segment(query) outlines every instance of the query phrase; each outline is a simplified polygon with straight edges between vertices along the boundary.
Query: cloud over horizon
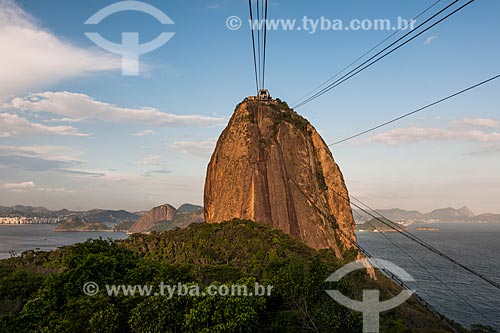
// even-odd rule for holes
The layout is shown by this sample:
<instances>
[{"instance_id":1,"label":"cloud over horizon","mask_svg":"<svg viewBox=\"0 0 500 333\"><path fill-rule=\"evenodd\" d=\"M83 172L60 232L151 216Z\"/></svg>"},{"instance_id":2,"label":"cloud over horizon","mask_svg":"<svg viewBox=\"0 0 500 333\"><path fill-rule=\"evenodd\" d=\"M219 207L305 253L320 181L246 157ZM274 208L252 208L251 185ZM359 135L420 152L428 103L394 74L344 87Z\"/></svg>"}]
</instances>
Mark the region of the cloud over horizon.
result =
<instances>
[{"instance_id":1,"label":"cloud over horizon","mask_svg":"<svg viewBox=\"0 0 500 333\"><path fill-rule=\"evenodd\" d=\"M46 112L66 117L72 119L96 119L107 122L130 123L141 123L159 127L168 126L176 127L181 126L210 127L224 125L226 121L222 118L197 115L181 115L163 112L156 108L149 107L135 108L122 107L109 103L98 101L85 94L63 91L59 92L46 92L31 94L25 97L16 97L9 102L4 104L3 108L20 112L24 111L41 112Z\"/></svg>"},{"instance_id":2,"label":"cloud over horizon","mask_svg":"<svg viewBox=\"0 0 500 333\"><path fill-rule=\"evenodd\" d=\"M66 136L87 137L91 134L81 133L77 128L70 126L48 126L32 122L15 114L5 113L0 113L0 138L12 137L27 136L38 134L45 134L49 135Z\"/></svg>"},{"instance_id":3,"label":"cloud over horizon","mask_svg":"<svg viewBox=\"0 0 500 333\"><path fill-rule=\"evenodd\" d=\"M459 125L467 127L483 127L491 130L487 131L478 129L467 129L454 127L450 128L410 127L393 129L373 136L367 139L367 142L380 142L392 145L408 144L426 141L467 141L483 143L495 143L500 142L500 133L492 130L500 127L500 122L492 119L478 118L466 118L451 122L452 125Z\"/></svg>"},{"instance_id":4,"label":"cloud over horizon","mask_svg":"<svg viewBox=\"0 0 500 333\"><path fill-rule=\"evenodd\" d=\"M500 128L500 121L491 119L483 118L464 118L454 122L454 124L459 125L477 127L496 128Z\"/></svg>"},{"instance_id":5,"label":"cloud over horizon","mask_svg":"<svg viewBox=\"0 0 500 333\"><path fill-rule=\"evenodd\" d=\"M18 192L22 192L28 189L31 189L35 187L35 183L32 181L25 181L27 182L15 183L6 183L0 186L2 188L11 191Z\"/></svg>"}]
</instances>

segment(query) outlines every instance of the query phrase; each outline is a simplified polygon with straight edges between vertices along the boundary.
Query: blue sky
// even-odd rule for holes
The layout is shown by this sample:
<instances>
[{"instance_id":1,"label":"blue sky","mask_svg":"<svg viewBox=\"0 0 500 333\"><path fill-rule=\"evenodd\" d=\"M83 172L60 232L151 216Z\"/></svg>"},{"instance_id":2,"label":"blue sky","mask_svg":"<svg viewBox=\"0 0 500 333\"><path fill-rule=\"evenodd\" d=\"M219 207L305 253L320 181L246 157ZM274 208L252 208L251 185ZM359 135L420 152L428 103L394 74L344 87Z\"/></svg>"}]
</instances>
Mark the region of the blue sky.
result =
<instances>
[{"instance_id":1,"label":"blue sky","mask_svg":"<svg viewBox=\"0 0 500 333\"><path fill-rule=\"evenodd\" d=\"M245 97L255 93L249 26L231 32L226 26L226 18L235 15L248 20L247 2L230 0L145 1L167 14L176 24L164 26L147 14L136 12L116 13L95 26L84 25L85 21L99 10L116 1L0 0L0 91L0 205L24 204L73 209L105 208L143 210L165 202L177 205L186 202L201 204L206 166L215 141L238 103ZM499 81L491 83L419 114L360 138L334 147L332 151L343 172L350 192L375 207L427 210L447 206L469 206L474 212L500 212L498 204L500 196L500 138ZM297 110L312 122L327 142L332 142L419 107L499 73L500 43L499 1L478 0L465 9L339 87ZM272 95L292 103L390 34L383 31L269 31L266 84ZM341 20L385 18L395 20L399 17L410 19L435 1L326 1L271 1L269 7L269 18L296 19L322 17ZM141 57L141 76L122 76L119 57L98 47L85 36L85 32L97 32L107 39L119 43L122 32L139 32L141 43L152 40L162 32L174 32L175 36L162 47ZM438 10L450 2L442 0L432 11Z\"/></svg>"}]
</instances>

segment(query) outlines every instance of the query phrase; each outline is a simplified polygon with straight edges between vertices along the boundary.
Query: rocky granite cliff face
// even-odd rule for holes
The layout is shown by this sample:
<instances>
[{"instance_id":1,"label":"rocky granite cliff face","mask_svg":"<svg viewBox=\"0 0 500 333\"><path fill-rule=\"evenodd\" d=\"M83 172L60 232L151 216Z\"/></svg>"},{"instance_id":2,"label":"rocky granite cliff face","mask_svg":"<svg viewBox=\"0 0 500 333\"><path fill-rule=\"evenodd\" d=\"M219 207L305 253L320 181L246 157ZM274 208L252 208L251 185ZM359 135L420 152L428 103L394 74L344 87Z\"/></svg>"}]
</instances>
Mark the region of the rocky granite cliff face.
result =
<instances>
[{"instance_id":1,"label":"rocky granite cliff face","mask_svg":"<svg viewBox=\"0 0 500 333\"><path fill-rule=\"evenodd\" d=\"M165 231L177 228L185 228L194 223L200 223L204 222L203 211L203 207L190 204L183 204L177 209L167 203L163 205L155 208L146 213L129 228L125 225L118 226L117 228L124 228L118 230L125 230L130 233L148 232L155 231Z\"/></svg>"},{"instance_id":2,"label":"rocky granite cliff face","mask_svg":"<svg viewBox=\"0 0 500 333\"><path fill-rule=\"evenodd\" d=\"M279 100L261 101L247 99L238 105L228 125L220 136L208 166L204 194L205 222L216 223L235 218L249 219L276 228L301 240L313 248L334 248L338 256L342 256L342 248L351 248L352 244L342 234L339 230L355 241L354 222L343 176L330 151L323 140L312 125Z\"/></svg>"},{"instance_id":3,"label":"rocky granite cliff face","mask_svg":"<svg viewBox=\"0 0 500 333\"><path fill-rule=\"evenodd\" d=\"M132 226L128 231L131 233L142 232L151 230L155 226L157 222L162 221L169 221L174 219L176 213L176 209L169 204L165 204L154 208L139 218Z\"/></svg>"}]
</instances>

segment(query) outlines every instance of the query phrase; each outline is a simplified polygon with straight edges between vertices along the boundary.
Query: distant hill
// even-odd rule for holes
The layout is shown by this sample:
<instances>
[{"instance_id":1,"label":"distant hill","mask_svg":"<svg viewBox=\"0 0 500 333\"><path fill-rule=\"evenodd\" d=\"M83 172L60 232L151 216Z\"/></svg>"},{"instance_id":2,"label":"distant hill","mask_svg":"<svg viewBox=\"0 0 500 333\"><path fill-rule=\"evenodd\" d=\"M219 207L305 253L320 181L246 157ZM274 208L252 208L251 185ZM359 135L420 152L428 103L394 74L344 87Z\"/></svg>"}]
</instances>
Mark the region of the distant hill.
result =
<instances>
[{"instance_id":1,"label":"distant hill","mask_svg":"<svg viewBox=\"0 0 500 333\"><path fill-rule=\"evenodd\" d=\"M177 209L177 213L192 213L200 209L203 209L203 207L198 205L188 204L190 203L184 203L186 204L183 204Z\"/></svg>"},{"instance_id":2,"label":"distant hill","mask_svg":"<svg viewBox=\"0 0 500 333\"><path fill-rule=\"evenodd\" d=\"M129 212L124 210L92 210L84 212L81 216L84 220L89 221L98 221L104 223L116 223L126 221L134 221L134 222L140 218L140 216L134 213Z\"/></svg>"},{"instance_id":3,"label":"distant hill","mask_svg":"<svg viewBox=\"0 0 500 333\"><path fill-rule=\"evenodd\" d=\"M458 209L450 207L446 208L436 209L427 213L423 213L413 210L406 210L397 208L395 209L380 209L376 211L387 218L393 221L410 221L423 222L432 220L442 222L491 222L500 223L500 214L487 214L475 215L469 208L464 206L464 207ZM353 210L359 215L363 217L363 219L358 218L357 223L361 223L365 220L373 217L359 210Z\"/></svg>"},{"instance_id":4,"label":"distant hill","mask_svg":"<svg viewBox=\"0 0 500 333\"><path fill-rule=\"evenodd\" d=\"M126 221L132 221L134 222L140 218L140 215L123 210L110 210L96 209L85 211L70 211L65 209L54 211L48 209L44 207L34 207L30 206L16 205L17 206L8 207L0 206L0 217L13 216L35 217L66 218L73 216L77 216L83 220L89 222L112 223L118 223Z\"/></svg>"},{"instance_id":5,"label":"distant hill","mask_svg":"<svg viewBox=\"0 0 500 333\"><path fill-rule=\"evenodd\" d=\"M113 231L121 232L125 232L129 230L135 222L131 221L124 221L116 224L112 227Z\"/></svg>"},{"instance_id":6,"label":"distant hill","mask_svg":"<svg viewBox=\"0 0 500 333\"><path fill-rule=\"evenodd\" d=\"M181 212L177 211L173 220L169 221L158 221L155 225L150 231L165 231L172 230L176 228L185 228L194 223L200 223L204 222L204 214L203 207L201 207L191 212Z\"/></svg>"},{"instance_id":7,"label":"distant hill","mask_svg":"<svg viewBox=\"0 0 500 333\"><path fill-rule=\"evenodd\" d=\"M142 232L148 232L154 227L157 222L162 221L170 221L174 219L176 213L176 209L172 206L168 204L166 204L156 207L155 207L145 214L143 215L130 227L129 232L133 233Z\"/></svg>"},{"instance_id":8,"label":"distant hill","mask_svg":"<svg viewBox=\"0 0 500 333\"><path fill-rule=\"evenodd\" d=\"M459 209L453 209L455 208L447 207L449 208L437 209L431 212L424 215L425 219L447 220L451 221L459 219L460 220L474 217L474 213L467 207L463 207Z\"/></svg>"},{"instance_id":9,"label":"distant hill","mask_svg":"<svg viewBox=\"0 0 500 333\"><path fill-rule=\"evenodd\" d=\"M361 231L368 231L389 232L394 232L396 228L401 229L406 229L405 227L401 225L382 218L378 219L372 218L372 219L367 221L367 222L360 224L355 225L356 230Z\"/></svg>"},{"instance_id":10,"label":"distant hill","mask_svg":"<svg viewBox=\"0 0 500 333\"><path fill-rule=\"evenodd\" d=\"M474 217L474 220L479 222L483 222L500 223L500 214L496 214L486 213L485 214L481 214Z\"/></svg>"},{"instance_id":11,"label":"distant hill","mask_svg":"<svg viewBox=\"0 0 500 333\"><path fill-rule=\"evenodd\" d=\"M70 211L66 209L55 211L50 210L44 207L37 207L18 205L10 207L0 206L0 217L16 216L34 218L34 217L57 218L64 221L72 217L78 217L83 222L88 222L106 224L114 224L113 230L125 231L134 226L133 232L146 232L154 230L161 231L170 230L177 227L184 228L193 223L200 223L204 221L202 206L186 203L176 209L168 204L156 207L149 211L131 212L124 210L113 210L95 209L84 211Z\"/></svg>"},{"instance_id":12,"label":"distant hill","mask_svg":"<svg viewBox=\"0 0 500 333\"><path fill-rule=\"evenodd\" d=\"M423 219L425 215L415 210L405 210L396 208L396 209L377 210L379 213L391 219L392 220L410 220Z\"/></svg>"},{"instance_id":13,"label":"distant hill","mask_svg":"<svg viewBox=\"0 0 500 333\"><path fill-rule=\"evenodd\" d=\"M140 233L154 231L165 231L177 228L184 228L193 223L200 223L204 222L203 207L190 204L183 204L177 209L168 204L165 204L154 208L139 218L128 230L131 233Z\"/></svg>"},{"instance_id":14,"label":"distant hill","mask_svg":"<svg viewBox=\"0 0 500 333\"><path fill-rule=\"evenodd\" d=\"M57 211L51 211L44 207L36 207L20 205L15 206L9 207L0 206L0 217L15 215L30 217L55 217L67 215L71 212L65 209Z\"/></svg>"},{"instance_id":15,"label":"distant hill","mask_svg":"<svg viewBox=\"0 0 500 333\"><path fill-rule=\"evenodd\" d=\"M73 232L88 231L107 231L111 229L102 223L96 222L89 222L83 221L80 217L76 216L72 216L62 223L57 226L53 231L69 231Z\"/></svg>"}]
</instances>

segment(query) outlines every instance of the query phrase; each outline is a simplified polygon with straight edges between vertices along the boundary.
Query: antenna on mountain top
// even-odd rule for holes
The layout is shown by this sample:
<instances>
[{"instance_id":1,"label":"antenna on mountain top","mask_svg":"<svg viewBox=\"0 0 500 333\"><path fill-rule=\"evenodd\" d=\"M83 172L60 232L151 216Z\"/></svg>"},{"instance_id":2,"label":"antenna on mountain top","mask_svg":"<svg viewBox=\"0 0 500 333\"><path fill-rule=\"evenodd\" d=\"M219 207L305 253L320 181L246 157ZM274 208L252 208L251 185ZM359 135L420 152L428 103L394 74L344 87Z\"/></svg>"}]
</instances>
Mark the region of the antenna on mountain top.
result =
<instances>
[{"instance_id":1,"label":"antenna on mountain top","mask_svg":"<svg viewBox=\"0 0 500 333\"><path fill-rule=\"evenodd\" d=\"M257 96L259 101L270 101L272 99L270 94L268 90L266 89L260 89L259 93L258 91L258 96Z\"/></svg>"}]
</instances>

